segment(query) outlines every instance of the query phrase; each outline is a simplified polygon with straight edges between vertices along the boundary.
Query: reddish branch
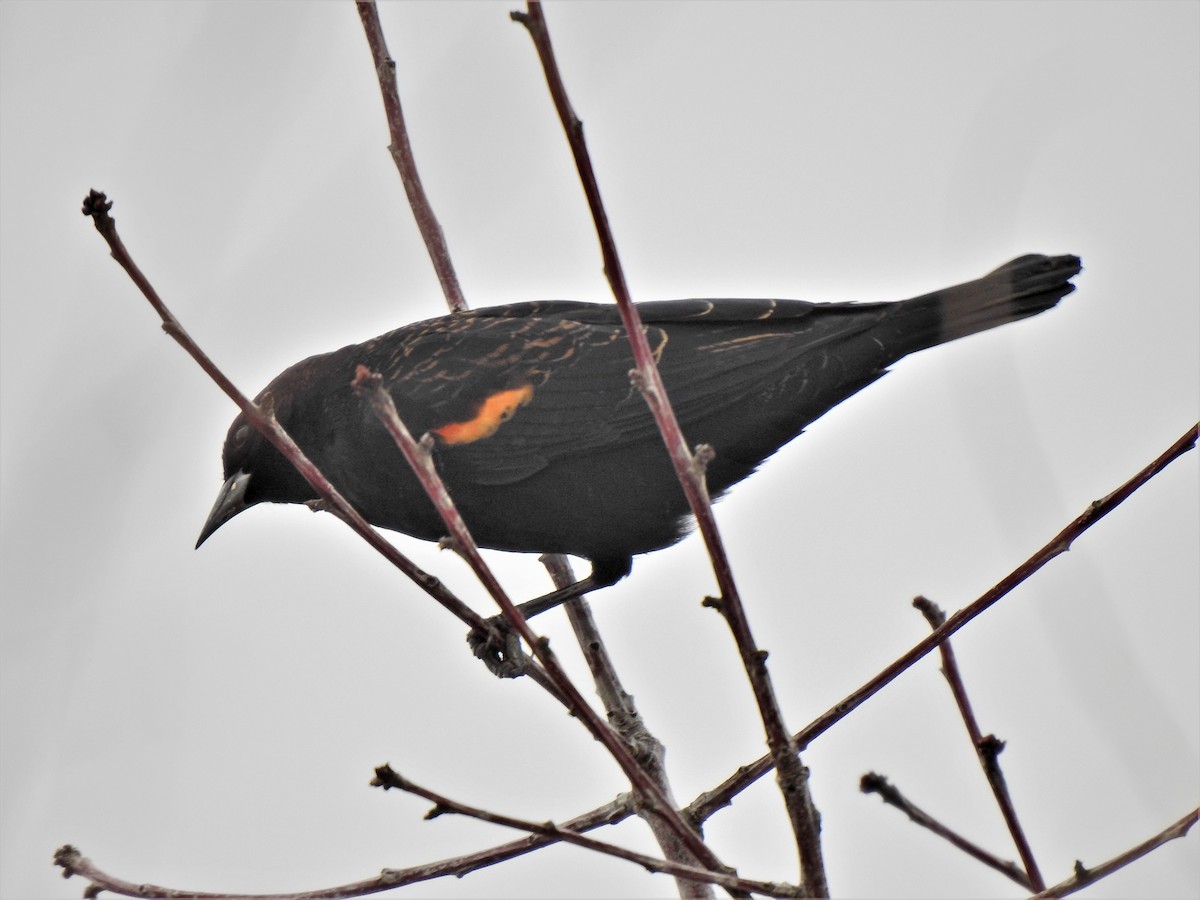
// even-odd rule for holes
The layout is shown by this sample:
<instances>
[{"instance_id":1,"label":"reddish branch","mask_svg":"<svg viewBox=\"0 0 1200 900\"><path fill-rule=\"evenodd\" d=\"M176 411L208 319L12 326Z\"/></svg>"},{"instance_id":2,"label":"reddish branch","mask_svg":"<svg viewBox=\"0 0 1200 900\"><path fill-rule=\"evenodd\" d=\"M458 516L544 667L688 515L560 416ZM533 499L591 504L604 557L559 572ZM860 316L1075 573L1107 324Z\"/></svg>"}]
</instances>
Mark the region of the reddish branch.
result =
<instances>
[{"instance_id":1,"label":"reddish branch","mask_svg":"<svg viewBox=\"0 0 1200 900\"><path fill-rule=\"evenodd\" d=\"M1087 868L1078 860L1075 865L1075 875L1035 895L1031 900L1062 897L1079 891L1144 856L1155 849L1172 840L1184 837L1190 829L1200 818L1200 808L1196 808L1162 831L1136 846L1121 854L1092 868Z\"/></svg>"},{"instance_id":2,"label":"reddish branch","mask_svg":"<svg viewBox=\"0 0 1200 900\"><path fill-rule=\"evenodd\" d=\"M910 820L940 836L965 853L1004 875L1026 890L1031 890L1031 885L1027 876L1016 863L1000 859L949 828L911 802L884 777L875 773L869 773L861 778L860 785L861 792L878 794L884 802L902 811Z\"/></svg>"},{"instance_id":3,"label":"reddish branch","mask_svg":"<svg viewBox=\"0 0 1200 900\"><path fill-rule=\"evenodd\" d=\"M974 714L951 643L948 639L939 646L943 662L942 671L949 684L973 746L1023 864L1028 880L1025 886L1035 891L1043 890L1045 885L1026 835L1020 823L999 763L999 753L1004 749L1004 742L992 735L983 735ZM945 612L925 597L917 597L912 603L925 617L934 630L945 623Z\"/></svg>"},{"instance_id":4,"label":"reddish branch","mask_svg":"<svg viewBox=\"0 0 1200 900\"><path fill-rule=\"evenodd\" d=\"M455 801L421 786L403 777L389 766L385 765L378 768L372 784L386 789L395 788L424 798L436 804L424 817L429 820L445 813L453 813L555 839L637 863L651 872L671 874L682 879L692 879L718 885L732 892L755 893L776 897L799 897L797 888L792 885L755 881L652 857L579 834L550 822L539 823L498 814Z\"/></svg>"},{"instance_id":5,"label":"reddish branch","mask_svg":"<svg viewBox=\"0 0 1200 900\"><path fill-rule=\"evenodd\" d=\"M624 690L592 615L590 607L583 597L575 597L565 603L564 608L593 678L597 692L605 709L608 721L628 747L640 766L659 787L673 808L678 808L665 767L665 749L660 741L650 732L637 710L632 696ZM699 862L674 830L656 816L641 814L667 859L690 866L699 866ZM568 561L560 555L546 555L542 560L559 589L573 584L575 580ZM676 884L682 900L701 900L712 896L711 884L681 878Z\"/></svg>"},{"instance_id":6,"label":"reddish branch","mask_svg":"<svg viewBox=\"0 0 1200 900\"><path fill-rule=\"evenodd\" d=\"M261 407L242 394L188 334L132 259L117 232L114 218L109 214L112 204L102 192L92 190L84 201L82 212L93 219L96 228L108 245L113 258L127 273L161 318L163 330L177 342L239 407L253 426L287 458L331 509L377 551L459 619L473 628L483 628L495 631L486 621L444 587L438 579L426 573L405 557L364 520L300 449L275 419L267 399Z\"/></svg>"},{"instance_id":7,"label":"reddish branch","mask_svg":"<svg viewBox=\"0 0 1200 900\"><path fill-rule=\"evenodd\" d=\"M292 894L236 895L225 893L218 895L131 882L107 874L71 845L65 845L57 850L53 861L63 869L63 878L78 876L90 879L91 885L85 895L92 896L103 890L130 896L171 900L188 897L204 898L218 896L232 900L339 900L343 898L363 896L394 888L450 876L460 878L469 873L531 852L560 841L559 837L532 835L480 851L400 869L384 869L375 877L319 890ZM561 824L560 829L581 833L623 821L633 813L633 805L626 796Z\"/></svg>"},{"instance_id":8,"label":"reddish branch","mask_svg":"<svg viewBox=\"0 0 1200 900\"><path fill-rule=\"evenodd\" d=\"M796 839L805 889L813 896L829 895L821 852L819 817L809 793L807 774L788 733L765 665L766 655L754 641L714 517L702 471L713 450L698 446L695 456L689 450L670 403L625 279L584 138L583 126L570 104L554 55L544 15L538 0L528 0L526 12L511 15L528 29L541 61L551 95L572 151L599 238L605 273L617 302L637 367L634 379L655 418L713 564L721 595L718 605L732 631L758 703L777 777Z\"/></svg>"},{"instance_id":9,"label":"reddish branch","mask_svg":"<svg viewBox=\"0 0 1200 900\"><path fill-rule=\"evenodd\" d=\"M372 54L391 136L391 150L424 241L439 276L450 312L466 309L466 305L451 263L448 249L418 175L401 107L394 63L388 52L374 0L359 0L357 6ZM567 612L581 647L589 663L597 690L613 723L647 772L675 808L662 760L661 745L649 734L634 711L628 695L622 690L585 600L579 596L567 604ZM687 841L655 815L643 815L669 859L691 864L699 862L687 847ZM707 898L713 895L709 884L684 880L678 883L683 897ZM552 576L570 569L567 560L559 555L550 555L543 560ZM519 644L514 642L505 653L509 667L520 668L524 665ZM448 497L442 506L453 509ZM555 580L560 589L567 584Z\"/></svg>"},{"instance_id":10,"label":"reddish branch","mask_svg":"<svg viewBox=\"0 0 1200 900\"><path fill-rule=\"evenodd\" d=\"M389 55L375 3L371 0L358 0L356 6L368 40L385 108L391 142L389 148L398 169L415 218L451 311L456 312L467 308L446 244L444 236L421 183L405 125L395 75L395 62Z\"/></svg>"},{"instance_id":11,"label":"reddish branch","mask_svg":"<svg viewBox=\"0 0 1200 900\"><path fill-rule=\"evenodd\" d=\"M441 593L453 601L447 607L473 628L485 622L466 606L456 612L457 600L436 581L410 563L366 524L303 455L272 417L243 396L190 338L133 261L117 234L109 200L94 190L84 202L84 214L91 216L115 259L129 275L161 317L164 330L182 346L247 415L251 422L289 458L331 506L375 548L440 601ZM1128 482L1092 505L1024 564L877 676L795 736L796 745L804 747L910 665L1067 548L1080 535L1195 444L1200 428L1197 424ZM553 842L544 836L511 843L475 854L403 870L389 870L379 877L325 890L283 895L239 895L244 900L318 900L362 895L447 874L460 874ZM102 872L68 844L59 850L54 859L68 877L78 874L91 880L90 894L105 890L132 896L169 898L225 896L127 882ZM1168 840L1184 835L1196 820L1195 811L1156 836L1108 862L1089 870L1079 866L1075 877L1053 887L1040 896L1063 895L1079 889L1142 856ZM769 755L742 769L719 787L699 797L689 808L689 815L700 823L772 767ZM625 818L626 812L608 806L562 825L576 831Z\"/></svg>"},{"instance_id":12,"label":"reddish branch","mask_svg":"<svg viewBox=\"0 0 1200 900\"><path fill-rule=\"evenodd\" d=\"M534 633L519 609L513 604L486 565L432 462L428 443L417 444L399 417L391 397L382 386L382 378L359 365L354 388L367 395L373 411L390 433L430 496L448 528L458 551L466 558L476 575L487 588L514 629L529 646L572 712L609 751L648 805L651 813L662 820L682 840L689 851L711 871L732 873L703 842L698 833L681 816L660 788L634 759L627 746L586 701L561 668L547 641Z\"/></svg>"},{"instance_id":13,"label":"reddish branch","mask_svg":"<svg viewBox=\"0 0 1200 900\"><path fill-rule=\"evenodd\" d=\"M476 869L561 839L561 834L554 837L536 835L482 852L402 869L386 869L373 878L315 891L284 894L219 894L181 890L125 880L108 874L94 864L72 845L64 845L55 852L54 863L63 869L63 878L79 876L90 880L84 896L96 897L102 890L133 897L173 900L220 897L229 900L338 900L342 898L362 896L406 885L452 875L458 877ZM1038 894L1037 898L1060 897L1073 893L1126 866L1173 839L1184 837L1200 816L1200 809L1195 809L1151 838L1107 861L1089 869L1077 861L1074 876ZM559 830L581 831L620 820L626 816L622 809L613 809L610 817L606 817L611 805L586 816L576 818L559 826Z\"/></svg>"},{"instance_id":14,"label":"reddish branch","mask_svg":"<svg viewBox=\"0 0 1200 900\"><path fill-rule=\"evenodd\" d=\"M1200 434L1200 422L1192 426L1153 461L1123 484L1104 497L1091 503L1088 508L1034 554L975 601L954 614L940 627L859 688L847 696L795 735L794 740L801 750L935 648L951 635L988 609L1054 558L1067 551L1075 540L1176 459L1193 448ZM701 823L719 808L729 805L733 797L772 769L772 756L766 755L745 766L716 788L698 797L687 809Z\"/></svg>"}]
</instances>

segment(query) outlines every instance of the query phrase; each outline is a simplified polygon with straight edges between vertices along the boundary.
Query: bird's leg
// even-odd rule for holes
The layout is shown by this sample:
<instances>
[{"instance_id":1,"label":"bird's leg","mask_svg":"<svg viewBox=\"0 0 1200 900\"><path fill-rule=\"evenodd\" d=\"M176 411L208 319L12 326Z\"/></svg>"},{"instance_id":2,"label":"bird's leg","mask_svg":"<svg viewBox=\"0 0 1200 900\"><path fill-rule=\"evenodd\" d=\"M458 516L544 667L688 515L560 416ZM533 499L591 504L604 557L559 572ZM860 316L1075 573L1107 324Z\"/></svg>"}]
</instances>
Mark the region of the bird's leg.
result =
<instances>
[{"instance_id":1,"label":"bird's leg","mask_svg":"<svg viewBox=\"0 0 1200 900\"><path fill-rule=\"evenodd\" d=\"M489 629L472 629L467 639L477 657L483 660L490 670L499 677L516 677L524 673L526 657L520 646L520 639L503 615L488 619ZM632 562L631 557L597 558L591 560L592 570L588 577L518 605L523 617L529 619L578 596L610 585L629 574ZM495 641L495 634L502 635L502 642Z\"/></svg>"},{"instance_id":2,"label":"bird's leg","mask_svg":"<svg viewBox=\"0 0 1200 900\"><path fill-rule=\"evenodd\" d=\"M526 619L530 619L577 597L607 585L598 583L592 574L565 587L521 603L517 607Z\"/></svg>"},{"instance_id":3,"label":"bird's leg","mask_svg":"<svg viewBox=\"0 0 1200 900\"><path fill-rule=\"evenodd\" d=\"M475 655L482 660L497 677L514 678L524 673L526 656L520 645L520 638L504 615L498 615L488 619L489 629L473 628L467 638ZM590 575L565 587L517 605L524 618L529 619L576 597L602 586L595 583L594 576ZM502 643L494 639L497 633L502 636Z\"/></svg>"}]
</instances>

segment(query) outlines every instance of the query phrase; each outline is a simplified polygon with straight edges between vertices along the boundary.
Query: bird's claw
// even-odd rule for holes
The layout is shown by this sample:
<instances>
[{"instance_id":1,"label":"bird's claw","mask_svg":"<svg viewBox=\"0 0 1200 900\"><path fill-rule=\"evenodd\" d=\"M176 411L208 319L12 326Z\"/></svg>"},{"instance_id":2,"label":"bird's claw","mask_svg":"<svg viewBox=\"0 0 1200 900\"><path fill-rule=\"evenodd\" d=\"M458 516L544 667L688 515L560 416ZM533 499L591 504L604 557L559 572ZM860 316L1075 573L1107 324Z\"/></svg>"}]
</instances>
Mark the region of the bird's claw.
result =
<instances>
[{"instance_id":1,"label":"bird's claw","mask_svg":"<svg viewBox=\"0 0 1200 900\"><path fill-rule=\"evenodd\" d=\"M528 658L521 645L520 637L500 615L487 620L487 628L473 628L467 636L467 640L477 658L481 659L493 674L501 678L515 678L525 674Z\"/></svg>"}]
</instances>

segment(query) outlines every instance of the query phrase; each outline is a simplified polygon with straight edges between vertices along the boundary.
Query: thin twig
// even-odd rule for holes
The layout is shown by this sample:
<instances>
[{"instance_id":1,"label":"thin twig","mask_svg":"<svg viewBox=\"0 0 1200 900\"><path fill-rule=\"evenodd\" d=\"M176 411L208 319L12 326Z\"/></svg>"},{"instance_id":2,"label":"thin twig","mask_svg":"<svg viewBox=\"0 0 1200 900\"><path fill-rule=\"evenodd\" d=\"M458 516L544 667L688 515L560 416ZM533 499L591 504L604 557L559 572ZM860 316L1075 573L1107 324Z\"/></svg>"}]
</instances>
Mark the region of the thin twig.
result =
<instances>
[{"instance_id":1,"label":"thin twig","mask_svg":"<svg viewBox=\"0 0 1200 900\"><path fill-rule=\"evenodd\" d=\"M902 811L910 820L940 836L967 854L1004 875L1026 890L1032 890L1027 874L1013 861L1003 860L960 835L912 803L883 776L875 773L869 773L860 780L860 788L863 793L877 793L885 803Z\"/></svg>"},{"instance_id":2,"label":"thin twig","mask_svg":"<svg viewBox=\"0 0 1200 900\"><path fill-rule=\"evenodd\" d=\"M993 735L983 736L973 711L951 642L948 638L939 646L943 662L943 673L948 682L973 746L1028 876L1027 888L1036 892L1045 889L1045 883L1023 828L1020 824L998 757L1005 744ZM927 598L918 596L912 603L924 616L934 630L944 624L946 617L943 610Z\"/></svg>"},{"instance_id":3,"label":"thin twig","mask_svg":"<svg viewBox=\"0 0 1200 900\"><path fill-rule=\"evenodd\" d=\"M261 407L242 394L190 336L169 309L129 254L117 232L114 218L109 213L112 205L104 193L92 190L84 201L82 213L93 218L96 229L109 245L112 256L127 273L162 319L164 331L176 341L238 406L252 425L271 442L316 491L327 509L356 532L374 549L461 621L497 641L502 641L502 636L492 623L481 617L446 588L439 579L425 572L401 553L360 515L304 453L276 420L267 394ZM525 673L552 693L558 693L540 666L529 666Z\"/></svg>"},{"instance_id":4,"label":"thin twig","mask_svg":"<svg viewBox=\"0 0 1200 900\"><path fill-rule=\"evenodd\" d=\"M391 435L447 526L454 548L466 561L478 579L502 608L516 610L519 621L513 620L512 624L520 630L520 624L526 624L522 634L531 645L538 643L538 637L532 633L485 562L465 522L458 511L433 462L431 436L425 435L418 444L400 418L392 397L383 386L383 376L358 364L352 386L356 393L366 396L375 415Z\"/></svg>"},{"instance_id":5,"label":"thin twig","mask_svg":"<svg viewBox=\"0 0 1200 900\"><path fill-rule=\"evenodd\" d=\"M560 842L560 838L543 835L527 835L519 839L470 853L403 870L389 870L405 879L404 883L412 883L450 875L460 878L471 872L532 852L546 846ZM559 827L564 830L580 833L620 823L636 813L636 801L631 793L623 793L610 802L564 822Z\"/></svg>"},{"instance_id":6,"label":"thin twig","mask_svg":"<svg viewBox=\"0 0 1200 900\"><path fill-rule=\"evenodd\" d=\"M460 803L415 783L401 775L386 764L376 769L376 776L372 783L385 789L394 788L425 798L436 805L424 817L429 820L445 813L453 813L546 837L551 837L601 853L632 861L652 872L671 874L682 879L697 879L723 887L730 891L751 892L777 897L799 897L797 886L751 880L649 856L567 830L552 822L540 823L508 816Z\"/></svg>"},{"instance_id":7,"label":"thin twig","mask_svg":"<svg viewBox=\"0 0 1200 900\"><path fill-rule=\"evenodd\" d=\"M391 136L390 150L396 163L416 220L440 280L451 312L465 310L466 303L455 275L446 243L419 178L402 110L394 63L388 51L374 0L359 0L357 6L372 53ZM633 733L627 733L622 729L638 719L624 710L631 698L621 689L602 639L582 597L567 603L567 612L609 716L674 808L675 804L661 762L662 748L652 737L635 742ZM699 863L678 835L658 815L645 814L645 818L669 859L691 864ZM683 896L712 897L711 884L684 880L678 883ZM416 471L431 498L446 514L458 515L447 495L443 502L421 471ZM648 749L657 746L657 764L647 764ZM557 557L557 568L570 567L564 557ZM510 646L510 655L520 649ZM646 749L647 753L638 752L638 747ZM516 661L510 658L507 662L512 666Z\"/></svg>"},{"instance_id":8,"label":"thin twig","mask_svg":"<svg viewBox=\"0 0 1200 900\"><path fill-rule=\"evenodd\" d=\"M616 299L637 367L635 380L655 418L713 564L721 595L718 605L732 631L755 694L782 793L796 839L803 885L814 896L829 895L821 852L819 818L808 788L808 775L788 734L766 666L766 653L759 649L752 635L711 506L702 472L712 449L698 447L695 456L689 450L672 408L626 282L583 135L583 126L571 106L555 59L541 4L536 0L528 0L526 12L510 14L528 29L543 67L550 92L573 154L599 238L605 273Z\"/></svg>"},{"instance_id":9,"label":"thin twig","mask_svg":"<svg viewBox=\"0 0 1200 900\"><path fill-rule=\"evenodd\" d=\"M132 882L108 874L82 855L78 849L70 845L62 846L55 854L55 863L63 869L63 877L81 876L91 881L84 895L91 897L103 891L143 898L159 898L163 900L180 900L191 897L206 898L219 896L228 900L341 900L450 876L460 878L469 873L559 842L560 838L541 835L529 835L521 839L472 853L399 869L385 869L372 878L308 892L281 894L214 894ZM629 817L634 809L629 795L624 795L613 802L563 823L560 828L578 833L617 823Z\"/></svg>"},{"instance_id":10,"label":"thin twig","mask_svg":"<svg viewBox=\"0 0 1200 900\"><path fill-rule=\"evenodd\" d=\"M346 884L297 894L237 895L226 893L215 895L131 882L106 874L71 845L62 846L55 854L55 861L63 870L64 879L76 875L87 878L92 882L86 895L92 896L102 890L130 896L174 900L178 898L219 896L231 900L339 900L343 898L363 896L390 889L446 877L460 878L472 872L534 851L560 841L560 836L528 835L523 838L480 851L399 869L385 869L377 876ZM560 824L560 830L580 833L619 823L632 815L634 805L630 795L623 795L610 803Z\"/></svg>"},{"instance_id":11,"label":"thin twig","mask_svg":"<svg viewBox=\"0 0 1200 900\"><path fill-rule=\"evenodd\" d=\"M173 889L119 879L102 871L73 846L65 845L57 850L53 861L63 869L63 878L78 876L91 880L85 895L91 897L103 891L141 898L161 898L171 900L194 897L200 898L221 897L230 900L338 900L342 898L362 896L393 888L448 876L460 877L473 871L559 841L561 837L531 835L522 839L474 853L402 869L387 869L373 878L321 890L293 894L249 895L216 894ZM1200 815L1198 808L1148 840L1096 867L1088 870L1077 863L1075 876L1036 895L1040 898L1066 896L1125 866L1171 840L1185 836ZM631 813L630 803L619 800L564 823L558 828L578 832L621 821Z\"/></svg>"},{"instance_id":12,"label":"thin twig","mask_svg":"<svg viewBox=\"0 0 1200 900\"><path fill-rule=\"evenodd\" d=\"M118 235L114 218L109 214L112 204L102 192L92 190L84 201L83 214L92 217L96 228L108 245L113 258L127 273L161 318L163 330L177 342L239 407L253 426L289 460L329 507L377 551L459 619L471 627L495 631L490 624L444 587L440 581L417 567L368 524L307 457L277 422L266 399L262 408L242 394L188 334L135 263Z\"/></svg>"},{"instance_id":13,"label":"thin twig","mask_svg":"<svg viewBox=\"0 0 1200 900\"><path fill-rule=\"evenodd\" d=\"M665 750L662 744L649 730L637 710L632 697L622 686L613 663L601 638L588 603L584 597L575 597L563 605L584 655L609 721L648 775L660 788L672 807L678 807L665 768ZM657 817L643 813L642 817L652 831L665 857L669 860L696 867L700 863L674 831ZM546 555L541 558L559 589L575 582L568 559L559 555ZM676 883L682 900L704 900L713 896L712 884L680 878Z\"/></svg>"},{"instance_id":14,"label":"thin twig","mask_svg":"<svg viewBox=\"0 0 1200 900\"><path fill-rule=\"evenodd\" d=\"M370 48L384 104L391 142L389 148L401 177L415 219L428 251L451 312L458 312L467 308L442 231L426 195L417 170L403 115L395 74L395 63L389 54L374 0L357 0L356 5Z\"/></svg>"},{"instance_id":15,"label":"thin twig","mask_svg":"<svg viewBox=\"0 0 1200 900\"><path fill-rule=\"evenodd\" d=\"M354 385L356 390L366 394L373 411L389 432L430 495L448 528L458 550L468 561L476 575L489 591L514 629L529 646L572 712L609 751L646 803L649 813L663 819L705 867L715 872L732 873L703 842L696 830L684 820L669 799L632 756L625 744L582 696L560 666L547 641L534 633L522 613L510 600L484 561L430 458L428 444L418 445L400 419L391 396L382 386L382 377L359 365Z\"/></svg>"},{"instance_id":16,"label":"thin twig","mask_svg":"<svg viewBox=\"0 0 1200 900\"><path fill-rule=\"evenodd\" d=\"M589 668L599 697L609 719L629 743L630 737L620 725L623 720L637 716L631 697L622 686L611 658L604 646L585 594L568 600L564 605L568 618ZM569 560L561 554L545 554L540 559L550 575L556 589L568 587L576 582Z\"/></svg>"},{"instance_id":17,"label":"thin twig","mask_svg":"<svg viewBox=\"0 0 1200 900\"><path fill-rule=\"evenodd\" d=\"M1199 423L1192 426L1153 461L1112 492L1089 505L1087 509L1034 554L976 600L953 615L941 626L883 670L810 723L793 737L801 752L816 738L846 716L946 639L997 602L1054 558L1067 550L1076 539L1119 505L1177 458L1194 447L1200 432ZM753 762L741 767L720 785L696 798L685 810L697 821L702 823L717 810L728 805L734 797L772 769L774 761L770 755L764 755Z\"/></svg>"},{"instance_id":18,"label":"thin twig","mask_svg":"<svg viewBox=\"0 0 1200 900\"><path fill-rule=\"evenodd\" d=\"M1031 900L1039 898L1063 897L1076 892L1128 865L1169 841L1186 836L1191 827L1200 819L1200 808L1197 808L1149 839L1095 867L1087 868L1080 862L1075 862L1075 875L1035 895Z\"/></svg>"}]
</instances>

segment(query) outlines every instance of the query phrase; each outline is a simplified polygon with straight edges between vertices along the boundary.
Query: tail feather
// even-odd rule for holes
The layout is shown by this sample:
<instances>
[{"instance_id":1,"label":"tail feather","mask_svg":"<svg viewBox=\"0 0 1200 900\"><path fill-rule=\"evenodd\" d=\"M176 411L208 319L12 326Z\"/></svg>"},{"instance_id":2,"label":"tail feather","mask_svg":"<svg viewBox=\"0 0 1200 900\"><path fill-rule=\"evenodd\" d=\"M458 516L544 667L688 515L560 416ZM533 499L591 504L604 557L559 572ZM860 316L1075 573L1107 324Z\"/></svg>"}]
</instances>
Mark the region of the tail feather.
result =
<instances>
[{"instance_id":1,"label":"tail feather","mask_svg":"<svg viewBox=\"0 0 1200 900\"><path fill-rule=\"evenodd\" d=\"M1055 256L1025 255L1011 261L978 280L941 290L901 303L899 313L904 318L913 315L923 320L924 328L899 330L915 340L915 345L908 347L904 353L910 353L1035 315L1051 308L1076 288L1069 280L1081 271L1080 258L1070 255Z\"/></svg>"}]
</instances>

